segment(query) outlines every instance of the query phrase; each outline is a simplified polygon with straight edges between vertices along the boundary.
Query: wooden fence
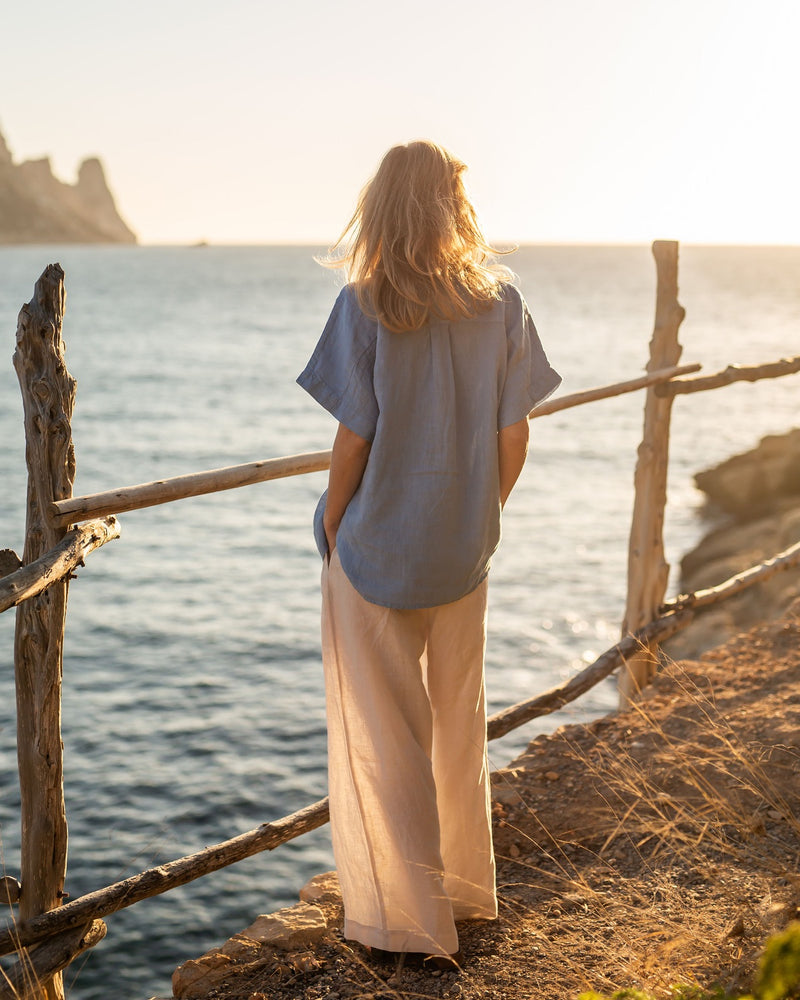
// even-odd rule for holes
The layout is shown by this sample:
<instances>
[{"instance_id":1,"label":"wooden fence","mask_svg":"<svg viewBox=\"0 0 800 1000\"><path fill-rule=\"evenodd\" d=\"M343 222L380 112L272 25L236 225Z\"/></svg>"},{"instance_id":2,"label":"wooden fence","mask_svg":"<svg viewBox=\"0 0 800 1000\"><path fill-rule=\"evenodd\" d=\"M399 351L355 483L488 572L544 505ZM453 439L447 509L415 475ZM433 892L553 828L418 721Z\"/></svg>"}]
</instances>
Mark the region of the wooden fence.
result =
<instances>
[{"instance_id":1,"label":"wooden fence","mask_svg":"<svg viewBox=\"0 0 800 1000\"><path fill-rule=\"evenodd\" d=\"M17 606L14 652L22 832L20 878L0 878L0 901L18 909L12 928L0 932L0 955L18 953L15 965L0 972L0 997L63 999L62 969L105 936L104 917L145 898L162 893L265 850L270 850L328 822L327 799L199 852L145 871L64 904L67 835L61 739L61 676L66 604L70 574L91 552L120 535L117 513L328 468L330 451L260 461L73 498L75 459L70 427L76 385L66 368L61 335L65 300L63 270L51 264L36 283L33 300L20 311L14 360L22 391L28 471L28 501L23 559L6 549L0 555L0 612ZM800 356L751 367L732 366L711 376L685 378L699 370L699 364L680 365L679 327L685 314L677 299L678 244L661 240L652 245L657 269L656 317L645 376L545 401L530 414L531 419L628 392L645 389L644 429L634 476L635 496L629 546L628 589L621 641L566 683L489 718L488 738L497 739L526 722L559 709L620 668L620 701L626 706L650 680L656 668L658 644L691 622L695 608L725 599L783 569L800 565L800 543L714 588L664 603L668 574L663 541L671 408L676 396L746 381L785 376L800 371Z\"/></svg>"}]
</instances>

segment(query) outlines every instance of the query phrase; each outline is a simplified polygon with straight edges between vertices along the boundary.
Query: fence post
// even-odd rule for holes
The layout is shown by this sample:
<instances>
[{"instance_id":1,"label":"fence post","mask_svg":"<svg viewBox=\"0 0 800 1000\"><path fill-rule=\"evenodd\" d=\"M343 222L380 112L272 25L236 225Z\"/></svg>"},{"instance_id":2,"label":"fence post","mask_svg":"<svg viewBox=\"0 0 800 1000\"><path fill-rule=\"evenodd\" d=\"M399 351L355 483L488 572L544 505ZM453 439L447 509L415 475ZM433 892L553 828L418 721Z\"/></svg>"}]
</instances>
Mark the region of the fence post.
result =
<instances>
[{"instance_id":1,"label":"fence post","mask_svg":"<svg viewBox=\"0 0 800 1000\"><path fill-rule=\"evenodd\" d=\"M635 494L629 546L627 599L622 631L623 637L643 627L656 618L666 592L669 570L664 554L663 533L664 512L667 494L667 476L672 396L658 396L655 387L649 387L646 394L643 437L639 448L634 480ZM657 269L656 313L647 372L677 365L682 351L678 338L679 327L686 313L678 301L678 243L674 241L655 241L651 246ZM644 648L626 663L619 680L620 708L628 705L651 679L655 670L654 648Z\"/></svg>"},{"instance_id":2,"label":"fence post","mask_svg":"<svg viewBox=\"0 0 800 1000\"><path fill-rule=\"evenodd\" d=\"M61 905L66 868L67 830L63 783L63 750L61 738L61 691L63 644L68 584L67 578L18 605L14 649L17 709L17 739L21 802L21 890L18 913L23 921ZM33 298L19 313L14 361L22 393L28 474L26 528L23 565L28 565L60 542L68 529L51 524L50 502L71 496L76 465L70 425L77 385L65 366L61 333L65 303L64 272L58 264L48 266L36 284ZM32 985L26 995L44 1000L64 1000L61 973L48 981Z\"/></svg>"}]
</instances>

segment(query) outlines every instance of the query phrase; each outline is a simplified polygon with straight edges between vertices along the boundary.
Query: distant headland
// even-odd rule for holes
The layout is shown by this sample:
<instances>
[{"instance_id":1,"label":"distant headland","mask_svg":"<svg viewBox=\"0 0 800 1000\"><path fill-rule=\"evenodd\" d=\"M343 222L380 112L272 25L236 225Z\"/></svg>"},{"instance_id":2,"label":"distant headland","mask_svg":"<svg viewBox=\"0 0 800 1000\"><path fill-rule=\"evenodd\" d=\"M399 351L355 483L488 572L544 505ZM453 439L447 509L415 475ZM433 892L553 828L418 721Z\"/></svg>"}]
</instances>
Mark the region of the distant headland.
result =
<instances>
[{"instance_id":1,"label":"distant headland","mask_svg":"<svg viewBox=\"0 0 800 1000\"><path fill-rule=\"evenodd\" d=\"M134 244L138 239L120 216L106 181L102 164L98 158L88 158L80 165L77 182L72 186L55 178L48 158L15 164L4 137L0 133L0 244L69 243L109 243Z\"/></svg>"}]
</instances>

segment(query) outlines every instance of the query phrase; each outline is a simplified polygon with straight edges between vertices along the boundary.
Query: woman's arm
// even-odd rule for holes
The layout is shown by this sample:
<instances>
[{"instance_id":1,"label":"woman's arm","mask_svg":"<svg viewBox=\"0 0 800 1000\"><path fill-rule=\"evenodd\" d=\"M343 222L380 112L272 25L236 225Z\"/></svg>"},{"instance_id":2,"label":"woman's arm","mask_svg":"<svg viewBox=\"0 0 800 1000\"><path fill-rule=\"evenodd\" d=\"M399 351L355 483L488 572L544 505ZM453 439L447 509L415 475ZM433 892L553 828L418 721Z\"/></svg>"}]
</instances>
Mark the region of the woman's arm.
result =
<instances>
[{"instance_id":1,"label":"woman's arm","mask_svg":"<svg viewBox=\"0 0 800 1000\"><path fill-rule=\"evenodd\" d=\"M500 500L502 508L505 504L523 468L527 454L529 437L529 429L528 418L524 419L501 429L498 433L498 445Z\"/></svg>"},{"instance_id":2,"label":"woman's arm","mask_svg":"<svg viewBox=\"0 0 800 1000\"><path fill-rule=\"evenodd\" d=\"M323 524L328 544L329 556L333 554L336 544L336 538L340 522L347 507L362 479L372 444L340 423L333 445L326 506L323 518Z\"/></svg>"}]
</instances>

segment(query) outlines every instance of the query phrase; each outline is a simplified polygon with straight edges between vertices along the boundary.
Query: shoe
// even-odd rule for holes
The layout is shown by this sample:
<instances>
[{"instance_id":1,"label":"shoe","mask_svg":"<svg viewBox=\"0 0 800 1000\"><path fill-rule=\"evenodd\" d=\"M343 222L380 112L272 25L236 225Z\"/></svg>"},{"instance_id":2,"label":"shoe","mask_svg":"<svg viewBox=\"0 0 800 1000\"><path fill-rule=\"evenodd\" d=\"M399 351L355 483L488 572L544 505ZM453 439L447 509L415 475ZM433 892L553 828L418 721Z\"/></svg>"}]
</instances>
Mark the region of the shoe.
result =
<instances>
[{"instance_id":1,"label":"shoe","mask_svg":"<svg viewBox=\"0 0 800 1000\"><path fill-rule=\"evenodd\" d=\"M440 971L459 971L463 965L464 959L463 953L460 950L452 955L428 955L423 957L422 966L425 969L434 969Z\"/></svg>"},{"instance_id":2,"label":"shoe","mask_svg":"<svg viewBox=\"0 0 800 1000\"><path fill-rule=\"evenodd\" d=\"M464 960L463 952L459 951L452 955L433 955L415 952L395 952L368 946L364 946L371 959L379 964L393 966L399 971L404 967L443 971L457 971L462 967Z\"/></svg>"},{"instance_id":3,"label":"shoe","mask_svg":"<svg viewBox=\"0 0 800 1000\"><path fill-rule=\"evenodd\" d=\"M395 965L406 954L402 952L394 952L370 946L363 946L372 961L382 965Z\"/></svg>"}]
</instances>

